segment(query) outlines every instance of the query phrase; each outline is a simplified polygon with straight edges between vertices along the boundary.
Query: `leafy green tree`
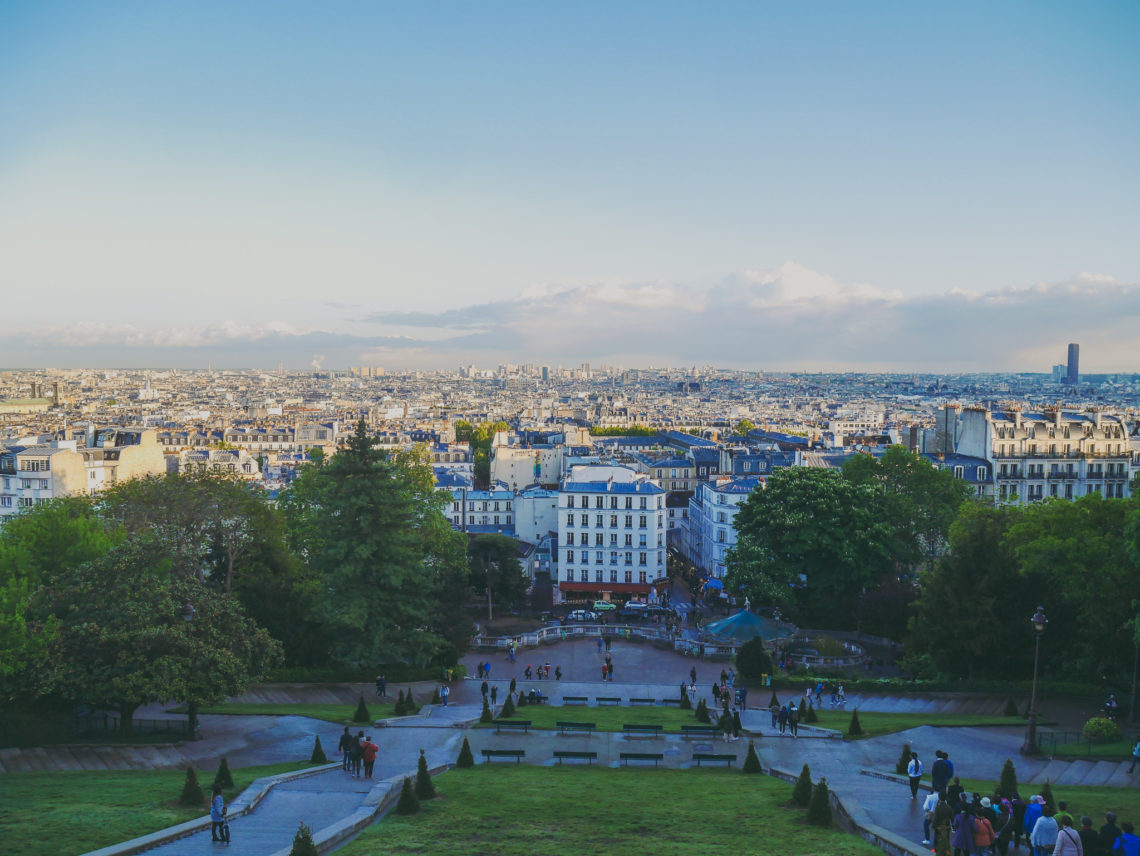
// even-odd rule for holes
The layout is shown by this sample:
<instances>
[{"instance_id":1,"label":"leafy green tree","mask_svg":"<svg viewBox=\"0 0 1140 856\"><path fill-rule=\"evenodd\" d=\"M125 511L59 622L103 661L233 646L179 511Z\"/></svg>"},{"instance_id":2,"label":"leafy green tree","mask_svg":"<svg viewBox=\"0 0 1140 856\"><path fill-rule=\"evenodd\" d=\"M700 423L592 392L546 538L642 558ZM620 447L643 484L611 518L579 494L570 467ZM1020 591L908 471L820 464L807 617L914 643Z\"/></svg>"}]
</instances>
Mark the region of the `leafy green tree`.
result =
<instances>
[{"instance_id":1,"label":"leafy green tree","mask_svg":"<svg viewBox=\"0 0 1140 856\"><path fill-rule=\"evenodd\" d=\"M811 803L812 789L812 783L809 765L805 763L802 768L799 776L794 786L792 797L792 802L796 805L802 807L806 807Z\"/></svg>"},{"instance_id":2,"label":"leafy green tree","mask_svg":"<svg viewBox=\"0 0 1140 856\"><path fill-rule=\"evenodd\" d=\"M280 647L269 635L244 616L235 600L192 578L171 573L175 561L167 548L153 539L129 539L100 558L54 575L33 599L29 614L38 622L56 621L58 636L52 641L49 660L39 674L42 689L72 700L119 710L123 731L129 730L134 711L141 705L165 699L182 699L192 703L214 703L241 692L253 681L260 679L280 655Z\"/></svg>"},{"instance_id":3,"label":"leafy green tree","mask_svg":"<svg viewBox=\"0 0 1140 856\"><path fill-rule=\"evenodd\" d=\"M214 784L215 785L224 789L232 789L234 786L234 781L228 763L227 758L223 755L215 775Z\"/></svg>"},{"instance_id":4,"label":"leafy green tree","mask_svg":"<svg viewBox=\"0 0 1140 856\"><path fill-rule=\"evenodd\" d=\"M741 506L736 518L739 545L728 553L726 586L747 596L755 603L785 603L790 600L792 584L804 580L804 604L809 617L821 620L850 621L850 603L865 589L876 585L892 573L894 553L891 530L881 518L878 508L879 497L872 487L851 482L836 470L796 467L777 470L768 480L766 489L755 489Z\"/></svg>"},{"instance_id":5,"label":"leafy green tree","mask_svg":"<svg viewBox=\"0 0 1140 856\"><path fill-rule=\"evenodd\" d=\"M518 556L518 541L508 536L493 534L480 534L471 539L468 552L471 581L476 591L486 591L488 600L488 620L493 620L492 608L496 603L502 606L517 606L523 602L529 582Z\"/></svg>"},{"instance_id":6,"label":"leafy green tree","mask_svg":"<svg viewBox=\"0 0 1140 856\"><path fill-rule=\"evenodd\" d=\"M311 828L301 821L295 834L289 856L319 856L319 851L314 841Z\"/></svg>"},{"instance_id":7,"label":"leafy green tree","mask_svg":"<svg viewBox=\"0 0 1140 856\"><path fill-rule=\"evenodd\" d=\"M755 424L750 419L744 418L737 422L733 429L733 434L736 436L742 436L747 435L748 432L756 428Z\"/></svg>"},{"instance_id":8,"label":"leafy green tree","mask_svg":"<svg viewBox=\"0 0 1140 856\"><path fill-rule=\"evenodd\" d=\"M829 797L829 789L825 778L821 778L815 785L813 789L807 815L807 820L810 824L823 827L830 827L833 820Z\"/></svg>"},{"instance_id":9,"label":"leafy green tree","mask_svg":"<svg viewBox=\"0 0 1140 856\"><path fill-rule=\"evenodd\" d=\"M1014 795L1018 793L1018 781L1015 767L1011 759L1006 759L1001 770L997 793L1003 797L1012 799Z\"/></svg>"},{"instance_id":10,"label":"leafy green tree","mask_svg":"<svg viewBox=\"0 0 1140 856\"><path fill-rule=\"evenodd\" d=\"M742 677L752 681L760 681L765 674L772 674L773 670L772 658L764 646L763 640L758 637L743 644L736 655L736 663Z\"/></svg>"}]
</instances>

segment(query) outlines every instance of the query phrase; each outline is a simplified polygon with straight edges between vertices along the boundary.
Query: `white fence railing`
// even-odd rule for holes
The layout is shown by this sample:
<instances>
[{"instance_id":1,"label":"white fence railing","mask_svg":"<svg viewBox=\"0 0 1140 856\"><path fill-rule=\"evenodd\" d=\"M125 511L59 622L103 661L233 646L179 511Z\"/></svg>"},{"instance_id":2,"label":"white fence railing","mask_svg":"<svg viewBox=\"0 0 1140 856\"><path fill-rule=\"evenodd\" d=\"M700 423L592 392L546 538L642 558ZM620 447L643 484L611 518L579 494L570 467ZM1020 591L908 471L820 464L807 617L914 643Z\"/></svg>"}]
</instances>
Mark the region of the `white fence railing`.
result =
<instances>
[{"instance_id":1,"label":"white fence railing","mask_svg":"<svg viewBox=\"0 0 1140 856\"><path fill-rule=\"evenodd\" d=\"M518 649L549 644L570 638L610 636L615 639L634 638L666 643L680 653L693 656L700 656L702 647L705 658L714 659L727 659L735 655L738 645L720 642L713 643L684 638L669 630L655 626L620 626L591 623L584 623L540 628L533 632L515 636L477 637L475 643L477 647L492 647L506 651L513 641Z\"/></svg>"}]
</instances>

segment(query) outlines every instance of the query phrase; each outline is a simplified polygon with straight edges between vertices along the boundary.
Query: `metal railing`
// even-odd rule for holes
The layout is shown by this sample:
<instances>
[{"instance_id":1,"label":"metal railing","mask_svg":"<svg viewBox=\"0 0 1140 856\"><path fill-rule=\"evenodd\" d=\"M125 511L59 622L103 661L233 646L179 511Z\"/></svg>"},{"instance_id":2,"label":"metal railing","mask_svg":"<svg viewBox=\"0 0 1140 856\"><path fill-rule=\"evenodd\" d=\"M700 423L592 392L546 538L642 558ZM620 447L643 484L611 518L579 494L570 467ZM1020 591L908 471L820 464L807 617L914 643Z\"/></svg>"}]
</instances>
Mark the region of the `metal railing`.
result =
<instances>
[{"instance_id":1,"label":"metal railing","mask_svg":"<svg viewBox=\"0 0 1140 856\"><path fill-rule=\"evenodd\" d=\"M517 648L533 647L579 637L611 636L616 639L638 638L653 642L667 643L676 651L685 655L700 656L702 645L706 659L728 659L735 655L738 646L730 643L701 641L683 637L667 629L658 626L624 625L607 625L596 623L583 623L545 627L532 632L515 636L477 637L474 644L479 647L492 647L502 650L508 649L513 641Z\"/></svg>"},{"instance_id":2,"label":"metal railing","mask_svg":"<svg viewBox=\"0 0 1140 856\"><path fill-rule=\"evenodd\" d=\"M118 714L110 712L94 712L71 718L71 733L73 737L96 737L108 735L120 735L121 718ZM172 740L186 736L188 732L188 721L184 718L177 719L131 719L131 734L153 734L158 733L169 734Z\"/></svg>"},{"instance_id":3,"label":"metal railing","mask_svg":"<svg viewBox=\"0 0 1140 856\"><path fill-rule=\"evenodd\" d=\"M1037 730L1037 744L1042 753L1051 757L1056 757L1058 747L1069 746L1075 747L1063 753L1062 757L1091 757L1096 754L1107 760L1115 759L1126 760L1131 756L1126 744L1118 753L1094 753L1095 748L1110 743L1118 743L1120 740L1089 739L1080 731L1045 731Z\"/></svg>"}]
</instances>

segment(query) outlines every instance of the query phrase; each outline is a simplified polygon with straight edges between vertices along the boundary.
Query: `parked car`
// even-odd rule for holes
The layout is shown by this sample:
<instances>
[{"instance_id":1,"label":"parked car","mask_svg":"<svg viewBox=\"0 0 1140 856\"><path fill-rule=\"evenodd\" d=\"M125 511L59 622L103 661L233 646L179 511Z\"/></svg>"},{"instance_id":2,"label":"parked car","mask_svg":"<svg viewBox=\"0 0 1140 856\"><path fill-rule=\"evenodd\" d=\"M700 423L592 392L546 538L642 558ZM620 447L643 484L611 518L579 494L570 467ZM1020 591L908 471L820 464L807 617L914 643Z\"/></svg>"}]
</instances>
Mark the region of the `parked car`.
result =
<instances>
[{"instance_id":1,"label":"parked car","mask_svg":"<svg viewBox=\"0 0 1140 856\"><path fill-rule=\"evenodd\" d=\"M586 622L596 620L596 614L590 610L577 609L569 613L567 620L571 622Z\"/></svg>"},{"instance_id":2,"label":"parked car","mask_svg":"<svg viewBox=\"0 0 1140 856\"><path fill-rule=\"evenodd\" d=\"M595 601L593 605L594 612L603 612L612 611L617 609L617 604L605 601Z\"/></svg>"}]
</instances>

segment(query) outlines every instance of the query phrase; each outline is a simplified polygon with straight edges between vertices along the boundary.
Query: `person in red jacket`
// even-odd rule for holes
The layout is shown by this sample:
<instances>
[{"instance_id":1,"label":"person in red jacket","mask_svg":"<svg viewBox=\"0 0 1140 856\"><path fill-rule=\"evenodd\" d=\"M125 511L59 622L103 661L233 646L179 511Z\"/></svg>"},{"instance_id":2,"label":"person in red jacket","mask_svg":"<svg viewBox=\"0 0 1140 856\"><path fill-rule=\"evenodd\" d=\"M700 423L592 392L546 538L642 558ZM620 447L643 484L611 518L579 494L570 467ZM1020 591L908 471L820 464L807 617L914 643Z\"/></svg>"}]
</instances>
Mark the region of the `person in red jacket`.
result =
<instances>
[{"instance_id":1,"label":"person in red jacket","mask_svg":"<svg viewBox=\"0 0 1140 856\"><path fill-rule=\"evenodd\" d=\"M371 741L371 736L366 736L361 746L363 754L364 777L370 779L372 778L375 762L379 749L378 745Z\"/></svg>"}]
</instances>

